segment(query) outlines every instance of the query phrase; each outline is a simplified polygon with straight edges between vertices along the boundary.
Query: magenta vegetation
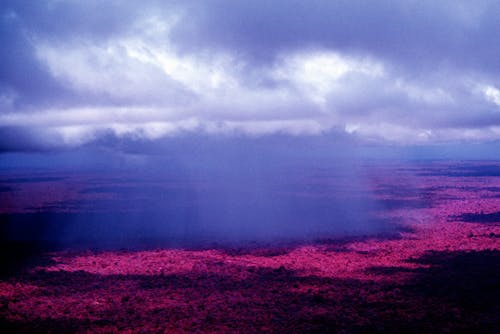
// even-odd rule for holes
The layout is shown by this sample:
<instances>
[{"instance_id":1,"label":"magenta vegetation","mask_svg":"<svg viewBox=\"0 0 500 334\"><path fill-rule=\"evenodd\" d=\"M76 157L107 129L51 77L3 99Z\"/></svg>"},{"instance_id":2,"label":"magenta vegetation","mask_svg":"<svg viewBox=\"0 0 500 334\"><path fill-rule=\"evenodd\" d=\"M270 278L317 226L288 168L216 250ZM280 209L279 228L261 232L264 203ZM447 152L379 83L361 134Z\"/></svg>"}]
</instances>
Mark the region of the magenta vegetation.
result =
<instances>
[{"instance_id":1,"label":"magenta vegetation","mask_svg":"<svg viewBox=\"0 0 500 334\"><path fill-rule=\"evenodd\" d=\"M237 247L169 248L138 250L63 250L46 253L21 269L4 275L0 283L0 322L8 331L31 332L186 332L357 332L423 332L473 330L492 332L499 331L498 292L500 256L500 226L498 217L500 205L500 176L485 171L486 165L475 164L473 169L454 169L450 162L415 166L401 165L371 167L368 172L374 196L381 204L375 215L396 225L398 233L363 237L321 238L311 241L274 245L241 245ZM63 192L71 193L71 189L63 189L59 181L46 179L45 187L53 187L52 200ZM21 201L2 201L4 213L14 209ZM0 196L9 197L8 192L1 192Z\"/></svg>"}]
</instances>

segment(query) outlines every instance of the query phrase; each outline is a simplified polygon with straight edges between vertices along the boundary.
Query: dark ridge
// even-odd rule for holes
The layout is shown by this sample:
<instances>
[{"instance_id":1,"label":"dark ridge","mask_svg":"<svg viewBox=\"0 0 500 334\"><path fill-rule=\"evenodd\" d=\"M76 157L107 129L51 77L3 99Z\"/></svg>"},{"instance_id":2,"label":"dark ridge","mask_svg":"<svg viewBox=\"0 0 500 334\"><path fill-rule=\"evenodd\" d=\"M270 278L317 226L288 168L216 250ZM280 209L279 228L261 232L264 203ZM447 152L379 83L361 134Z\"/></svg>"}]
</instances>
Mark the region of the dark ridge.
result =
<instances>
[{"instance_id":1,"label":"dark ridge","mask_svg":"<svg viewBox=\"0 0 500 334\"><path fill-rule=\"evenodd\" d=\"M456 332L468 332L497 333L500 328L500 291L497 286L500 279L500 250L486 250L482 251L431 251L419 258L407 260L410 262L427 265L431 267L425 268L410 269L401 267L372 267L369 272L391 276L400 273L409 273L413 274L413 279L401 286L401 298L407 303L414 301L419 301L419 308L428 312L427 317L419 320L420 325L424 325L427 331L434 332L442 332L444 328Z\"/></svg>"},{"instance_id":2,"label":"dark ridge","mask_svg":"<svg viewBox=\"0 0 500 334\"><path fill-rule=\"evenodd\" d=\"M461 215L457 216L451 216L450 218L453 220L457 220L465 222L478 223L493 223L500 222L500 212L486 214L482 212L480 213L465 213Z\"/></svg>"},{"instance_id":3,"label":"dark ridge","mask_svg":"<svg viewBox=\"0 0 500 334\"><path fill-rule=\"evenodd\" d=\"M92 187L86 188L80 191L80 193L85 194L89 194L114 193L130 193L139 190L151 190L151 186L141 188L137 187L129 186L94 186L96 187ZM162 190L160 187L156 187L161 191Z\"/></svg>"},{"instance_id":4,"label":"dark ridge","mask_svg":"<svg viewBox=\"0 0 500 334\"><path fill-rule=\"evenodd\" d=\"M0 193L5 192L10 192L14 190L14 188L7 186L0 186Z\"/></svg>"},{"instance_id":5,"label":"dark ridge","mask_svg":"<svg viewBox=\"0 0 500 334\"><path fill-rule=\"evenodd\" d=\"M39 246L52 248L53 245L62 245L78 248L115 249L122 247L141 248L150 244L157 246L167 246L170 242L175 243L175 238L182 234L182 230L172 231L164 231L162 235L151 229L155 226L146 222L142 224L136 223L141 221L142 215L129 212L117 213L89 212L36 212L32 213L0 214L0 242L16 242L35 244ZM164 238L169 237L168 244ZM160 217L149 217L156 220Z\"/></svg>"},{"instance_id":6,"label":"dark ridge","mask_svg":"<svg viewBox=\"0 0 500 334\"><path fill-rule=\"evenodd\" d=\"M486 165L482 166L465 166L455 167L445 171L445 170L436 171L420 173L417 175L428 176L435 176L458 177L483 177L500 176L500 165Z\"/></svg>"},{"instance_id":7,"label":"dark ridge","mask_svg":"<svg viewBox=\"0 0 500 334\"><path fill-rule=\"evenodd\" d=\"M430 269L416 269L420 272L414 287L418 288L425 296L436 296L447 300L451 303L459 305L466 311L476 311L497 314L489 319L500 325L500 303L500 290L497 285L500 280L500 251L496 250L476 251L430 252L420 258L412 260L412 262L431 265Z\"/></svg>"},{"instance_id":8,"label":"dark ridge","mask_svg":"<svg viewBox=\"0 0 500 334\"><path fill-rule=\"evenodd\" d=\"M35 241L10 241L2 240L0 244L0 278L8 277L12 275L16 275L23 271L26 267L30 267L34 264L39 265L44 264L48 264L51 262L50 258L46 255L48 251L51 251L60 249L57 245L53 244L51 245L47 243L45 244Z\"/></svg>"},{"instance_id":9,"label":"dark ridge","mask_svg":"<svg viewBox=\"0 0 500 334\"><path fill-rule=\"evenodd\" d=\"M409 209L414 209L427 208L432 207L432 200L428 198L423 198L421 199L387 199L379 200L380 205L386 210Z\"/></svg>"},{"instance_id":10,"label":"dark ridge","mask_svg":"<svg viewBox=\"0 0 500 334\"><path fill-rule=\"evenodd\" d=\"M0 332L4 333L17 334L31 333L34 334L57 333L77 333L83 328L89 328L91 322L88 320L83 320L70 318L58 319L49 318L43 319L42 318L31 320L20 320L4 319L0 318Z\"/></svg>"},{"instance_id":11,"label":"dark ridge","mask_svg":"<svg viewBox=\"0 0 500 334\"><path fill-rule=\"evenodd\" d=\"M82 194L128 194L126 195L137 194L155 196L170 196L172 197L178 195L178 192L183 190L181 189L175 188L146 185L129 186L125 185L125 186L119 185L121 186L101 186L89 187L84 189L79 192Z\"/></svg>"},{"instance_id":12,"label":"dark ridge","mask_svg":"<svg viewBox=\"0 0 500 334\"><path fill-rule=\"evenodd\" d=\"M50 182L54 182L61 181L67 179L64 177L23 177L21 178L11 178L4 180L0 181L3 183L35 183Z\"/></svg>"}]
</instances>

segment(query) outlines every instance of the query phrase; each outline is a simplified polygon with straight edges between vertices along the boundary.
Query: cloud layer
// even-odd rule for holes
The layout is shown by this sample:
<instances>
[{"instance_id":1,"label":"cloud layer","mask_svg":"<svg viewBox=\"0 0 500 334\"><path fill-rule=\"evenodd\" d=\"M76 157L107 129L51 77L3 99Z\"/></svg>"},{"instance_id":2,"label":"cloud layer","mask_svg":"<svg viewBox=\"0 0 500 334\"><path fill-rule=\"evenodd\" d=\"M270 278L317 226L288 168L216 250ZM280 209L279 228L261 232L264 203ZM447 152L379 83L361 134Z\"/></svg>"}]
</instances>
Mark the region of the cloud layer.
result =
<instances>
[{"instance_id":1,"label":"cloud layer","mask_svg":"<svg viewBox=\"0 0 500 334\"><path fill-rule=\"evenodd\" d=\"M342 132L359 140L404 143L426 143L456 141L489 141L500 139L500 43L495 43L500 32L500 3L493 1L411 1L394 4L390 1L189 1L85 2L52 0L43 2L5 1L0 13L0 40L3 49L0 67L0 137L3 150L28 148L32 146L80 145L109 135L150 140L182 133L244 134L254 136L279 133L298 135Z\"/></svg>"}]
</instances>

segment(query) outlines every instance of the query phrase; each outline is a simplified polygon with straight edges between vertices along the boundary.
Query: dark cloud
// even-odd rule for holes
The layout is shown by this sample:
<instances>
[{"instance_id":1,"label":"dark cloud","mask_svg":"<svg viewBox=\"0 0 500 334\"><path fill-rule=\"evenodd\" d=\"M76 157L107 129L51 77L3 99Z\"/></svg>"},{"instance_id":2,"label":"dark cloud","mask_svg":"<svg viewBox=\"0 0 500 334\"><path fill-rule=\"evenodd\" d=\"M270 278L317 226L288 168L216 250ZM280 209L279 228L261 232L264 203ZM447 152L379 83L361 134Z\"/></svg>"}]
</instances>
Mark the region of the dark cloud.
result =
<instances>
[{"instance_id":1,"label":"dark cloud","mask_svg":"<svg viewBox=\"0 0 500 334\"><path fill-rule=\"evenodd\" d=\"M498 17L500 13L500 3L492 1L412 1L408 2L380 1L263 1L232 1L214 0L202 2L190 12L190 24L177 26L175 41L194 52L200 47L236 49L241 53L264 61L274 57L276 53L305 48L328 48L352 53L371 54L411 67L459 66L467 65L473 68L485 68L499 70L498 56L500 47L493 42L500 28Z\"/></svg>"},{"instance_id":2,"label":"dark cloud","mask_svg":"<svg viewBox=\"0 0 500 334\"><path fill-rule=\"evenodd\" d=\"M45 67L36 60L34 56L34 49L30 41L29 31L28 33L16 13L12 11L5 11L0 21L0 39L2 46L2 60L0 66L0 92L6 93L16 96L16 102L26 104L42 103L54 97L55 94L60 95L65 90L50 75Z\"/></svg>"},{"instance_id":3,"label":"dark cloud","mask_svg":"<svg viewBox=\"0 0 500 334\"><path fill-rule=\"evenodd\" d=\"M15 151L29 152L49 150L57 147L53 142L51 143L49 139L40 134L36 129L21 127L0 127L0 153Z\"/></svg>"}]
</instances>

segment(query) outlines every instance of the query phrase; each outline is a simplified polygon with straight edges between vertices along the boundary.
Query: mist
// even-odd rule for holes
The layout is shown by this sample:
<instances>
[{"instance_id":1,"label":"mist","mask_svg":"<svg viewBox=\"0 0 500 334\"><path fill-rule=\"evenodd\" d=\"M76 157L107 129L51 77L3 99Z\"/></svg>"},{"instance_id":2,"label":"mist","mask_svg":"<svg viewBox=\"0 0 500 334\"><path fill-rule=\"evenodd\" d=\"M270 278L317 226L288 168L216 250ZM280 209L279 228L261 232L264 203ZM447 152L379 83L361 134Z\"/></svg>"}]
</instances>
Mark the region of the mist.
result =
<instances>
[{"instance_id":1,"label":"mist","mask_svg":"<svg viewBox=\"0 0 500 334\"><path fill-rule=\"evenodd\" d=\"M49 154L23 153L4 156L2 185L13 189L12 193L2 193L7 198L17 192L14 208L2 208L3 238L9 240L33 241L70 247L121 248L175 246L195 247L219 245L242 245L254 243L281 243L386 233L395 228L375 215L381 204L374 199L363 161L358 155L356 145L337 138L315 136L302 138L276 135L262 138L190 136L168 139L154 144L135 141L115 143L110 138L107 142L74 151L65 151ZM28 194L49 199L36 202L23 198ZM17 155L18 168L11 166Z\"/></svg>"}]
</instances>

